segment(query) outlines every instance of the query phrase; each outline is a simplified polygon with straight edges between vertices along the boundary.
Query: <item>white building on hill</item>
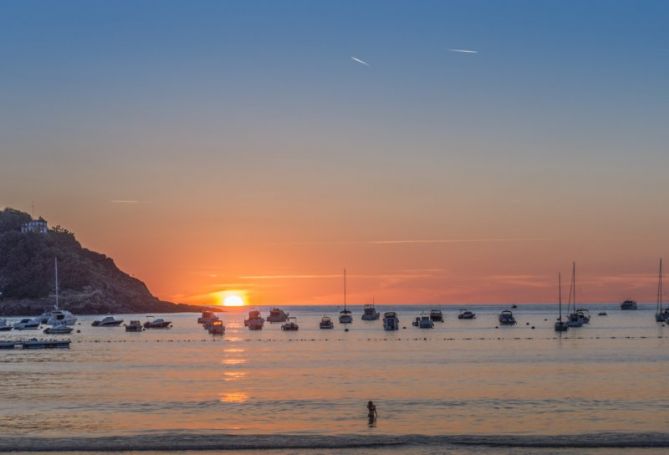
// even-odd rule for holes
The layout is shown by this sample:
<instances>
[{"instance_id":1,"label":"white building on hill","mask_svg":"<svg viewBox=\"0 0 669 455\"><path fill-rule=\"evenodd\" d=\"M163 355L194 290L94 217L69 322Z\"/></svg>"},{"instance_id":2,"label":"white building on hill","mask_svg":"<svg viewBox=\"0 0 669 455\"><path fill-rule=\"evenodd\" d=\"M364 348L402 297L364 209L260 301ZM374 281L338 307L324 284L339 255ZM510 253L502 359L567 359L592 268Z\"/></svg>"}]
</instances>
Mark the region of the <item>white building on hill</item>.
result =
<instances>
[{"instance_id":1,"label":"white building on hill","mask_svg":"<svg viewBox=\"0 0 669 455\"><path fill-rule=\"evenodd\" d=\"M21 228L21 232L26 233L30 233L47 234L48 230L48 226L45 220L40 219L38 220L32 220L28 222L23 224Z\"/></svg>"}]
</instances>

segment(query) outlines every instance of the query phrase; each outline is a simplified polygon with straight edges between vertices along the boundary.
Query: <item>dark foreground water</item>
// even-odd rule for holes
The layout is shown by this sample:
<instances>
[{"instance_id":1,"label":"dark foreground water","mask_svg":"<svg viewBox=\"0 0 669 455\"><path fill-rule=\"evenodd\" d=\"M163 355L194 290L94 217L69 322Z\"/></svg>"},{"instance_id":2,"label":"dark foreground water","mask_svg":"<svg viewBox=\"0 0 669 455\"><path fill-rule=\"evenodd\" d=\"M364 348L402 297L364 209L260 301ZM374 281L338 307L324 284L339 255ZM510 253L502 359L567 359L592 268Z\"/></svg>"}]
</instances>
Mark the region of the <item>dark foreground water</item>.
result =
<instances>
[{"instance_id":1,"label":"dark foreground water","mask_svg":"<svg viewBox=\"0 0 669 455\"><path fill-rule=\"evenodd\" d=\"M516 312L518 326L496 328L499 307L478 307L476 321L458 321L456 308L445 308L446 322L430 330L416 329L409 322L421 309L401 306L400 318L406 329L391 333L383 331L381 321L361 322L359 310L348 332L338 325L332 332L317 329L322 313L336 316L336 308L289 308L300 324L299 332L282 332L278 324L267 324L262 332L248 332L243 325L244 312L222 313L228 330L223 338L207 336L193 314L167 315L174 323L172 330L127 333L121 328L91 328L92 317L82 317L70 351L0 351L0 450L168 451L192 450L254 453L272 448L275 453L456 453L613 453L634 447L634 453L666 453L669 447L669 328L654 323L652 308L625 313L613 307L594 307L592 324L558 337L553 331L554 307L522 305ZM374 427L367 426L365 403L371 399L377 403L380 418ZM26 337L31 332L11 333L0 337ZM144 319L144 315L127 316L123 319ZM609 316L596 316L604 308Z\"/></svg>"}]
</instances>

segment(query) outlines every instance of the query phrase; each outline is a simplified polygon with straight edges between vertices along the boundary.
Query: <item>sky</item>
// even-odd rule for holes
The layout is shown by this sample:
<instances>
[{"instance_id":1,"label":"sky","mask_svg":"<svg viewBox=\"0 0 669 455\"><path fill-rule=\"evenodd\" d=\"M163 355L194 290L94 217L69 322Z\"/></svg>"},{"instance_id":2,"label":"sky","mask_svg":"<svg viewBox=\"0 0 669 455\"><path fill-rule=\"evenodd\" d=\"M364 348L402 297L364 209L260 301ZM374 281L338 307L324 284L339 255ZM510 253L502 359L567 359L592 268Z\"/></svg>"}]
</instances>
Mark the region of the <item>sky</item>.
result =
<instances>
[{"instance_id":1,"label":"sky","mask_svg":"<svg viewBox=\"0 0 669 455\"><path fill-rule=\"evenodd\" d=\"M349 303L438 304L555 302L558 272L568 275L572 260L577 262L580 298L587 302L654 301L658 258L669 257L669 194L667 190L669 127L669 3L664 1L128 1L5 1L0 2L0 205L30 211L75 232L83 245L111 256L122 269L143 280L161 299L205 304L216 300L219 291L240 292L250 305L340 304L343 268L348 270Z\"/></svg>"}]
</instances>

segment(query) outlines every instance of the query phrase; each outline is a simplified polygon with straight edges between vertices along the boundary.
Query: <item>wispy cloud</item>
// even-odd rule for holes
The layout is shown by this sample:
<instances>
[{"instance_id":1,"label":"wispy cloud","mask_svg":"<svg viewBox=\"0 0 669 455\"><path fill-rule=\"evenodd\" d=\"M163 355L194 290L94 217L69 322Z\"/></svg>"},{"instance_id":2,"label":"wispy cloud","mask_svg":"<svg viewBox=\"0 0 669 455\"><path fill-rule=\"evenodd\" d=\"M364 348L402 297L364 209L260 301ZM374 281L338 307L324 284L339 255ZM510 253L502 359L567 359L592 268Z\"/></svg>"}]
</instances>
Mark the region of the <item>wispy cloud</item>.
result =
<instances>
[{"instance_id":1,"label":"wispy cloud","mask_svg":"<svg viewBox=\"0 0 669 455\"><path fill-rule=\"evenodd\" d=\"M245 280L273 280L306 279L342 279L342 274L264 274L260 275L242 275L238 278ZM400 273L360 274L347 274L351 278L387 279L401 278L404 279L429 277L435 275L435 272L398 272Z\"/></svg>"},{"instance_id":2,"label":"wispy cloud","mask_svg":"<svg viewBox=\"0 0 669 455\"><path fill-rule=\"evenodd\" d=\"M447 50L450 52L466 54L478 54L479 52L480 51L470 49L452 48Z\"/></svg>"},{"instance_id":3,"label":"wispy cloud","mask_svg":"<svg viewBox=\"0 0 669 455\"><path fill-rule=\"evenodd\" d=\"M119 199L115 199L110 201L110 203L115 204L125 204L129 205L136 204L148 204L152 203L149 201L133 200Z\"/></svg>"},{"instance_id":4,"label":"wispy cloud","mask_svg":"<svg viewBox=\"0 0 669 455\"><path fill-rule=\"evenodd\" d=\"M543 241L548 239L535 237L529 237L525 238L461 238L439 239L389 239L367 240L354 240L310 241L280 242L280 244L289 245L413 245L457 244L478 243L494 243L517 242Z\"/></svg>"},{"instance_id":5,"label":"wispy cloud","mask_svg":"<svg viewBox=\"0 0 669 455\"><path fill-rule=\"evenodd\" d=\"M356 57L352 56L351 57L351 58L353 61L366 66L371 67L371 65L365 61Z\"/></svg>"}]
</instances>

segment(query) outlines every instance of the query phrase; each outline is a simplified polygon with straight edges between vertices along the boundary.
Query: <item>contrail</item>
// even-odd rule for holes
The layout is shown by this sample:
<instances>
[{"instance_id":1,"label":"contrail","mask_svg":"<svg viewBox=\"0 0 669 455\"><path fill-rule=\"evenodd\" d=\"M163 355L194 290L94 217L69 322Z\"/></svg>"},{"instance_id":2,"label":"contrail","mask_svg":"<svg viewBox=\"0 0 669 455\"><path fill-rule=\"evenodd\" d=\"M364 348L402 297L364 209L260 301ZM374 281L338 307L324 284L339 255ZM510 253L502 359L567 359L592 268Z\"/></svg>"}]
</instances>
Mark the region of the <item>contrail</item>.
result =
<instances>
[{"instance_id":1,"label":"contrail","mask_svg":"<svg viewBox=\"0 0 669 455\"><path fill-rule=\"evenodd\" d=\"M476 50L466 49L458 49L452 48L448 50L451 52L468 54L476 54L480 53Z\"/></svg>"},{"instance_id":2,"label":"contrail","mask_svg":"<svg viewBox=\"0 0 669 455\"><path fill-rule=\"evenodd\" d=\"M360 59L353 56L351 56L351 59L356 62L366 66L371 67L371 65L363 60Z\"/></svg>"}]
</instances>

